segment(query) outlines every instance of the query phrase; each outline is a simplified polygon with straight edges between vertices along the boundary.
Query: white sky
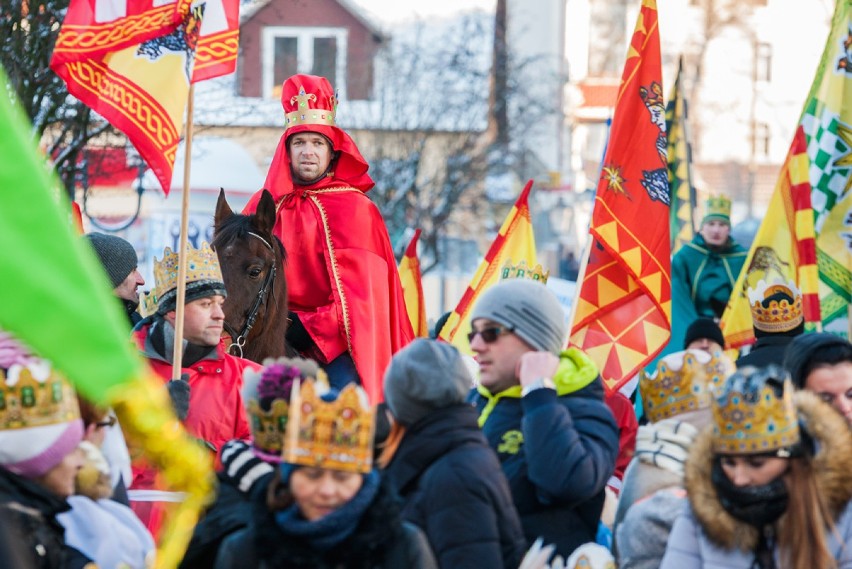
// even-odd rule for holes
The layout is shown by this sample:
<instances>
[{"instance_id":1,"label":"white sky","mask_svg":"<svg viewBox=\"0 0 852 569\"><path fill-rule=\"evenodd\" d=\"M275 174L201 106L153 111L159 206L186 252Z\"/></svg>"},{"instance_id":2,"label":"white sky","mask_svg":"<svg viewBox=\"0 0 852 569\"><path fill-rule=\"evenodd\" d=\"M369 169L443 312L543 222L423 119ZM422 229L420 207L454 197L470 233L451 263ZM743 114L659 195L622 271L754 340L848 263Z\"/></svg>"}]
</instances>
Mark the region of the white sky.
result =
<instances>
[{"instance_id":1,"label":"white sky","mask_svg":"<svg viewBox=\"0 0 852 569\"><path fill-rule=\"evenodd\" d=\"M407 20L432 16L438 16L477 9L486 9L493 10L496 0L350 0L354 3L362 7L380 24L385 25Z\"/></svg>"}]
</instances>

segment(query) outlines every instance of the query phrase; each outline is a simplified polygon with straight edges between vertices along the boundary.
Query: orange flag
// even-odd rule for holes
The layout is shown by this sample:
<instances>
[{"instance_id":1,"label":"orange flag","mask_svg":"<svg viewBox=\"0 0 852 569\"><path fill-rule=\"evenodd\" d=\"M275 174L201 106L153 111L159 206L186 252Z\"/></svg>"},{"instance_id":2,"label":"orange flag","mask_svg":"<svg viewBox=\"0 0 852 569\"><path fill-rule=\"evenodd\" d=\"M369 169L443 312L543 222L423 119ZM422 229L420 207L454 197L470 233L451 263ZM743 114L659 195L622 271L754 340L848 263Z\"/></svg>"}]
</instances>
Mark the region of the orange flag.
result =
<instances>
[{"instance_id":1,"label":"orange flag","mask_svg":"<svg viewBox=\"0 0 852 569\"><path fill-rule=\"evenodd\" d=\"M471 329L470 314L478 298L486 289L500 280L503 267L507 264L518 265L524 261L527 267L537 266L535 243L528 202L528 197L533 183L531 179L526 185L504 222L489 250L457 306L442 329L440 338L454 344L459 350L469 354L470 350L467 335Z\"/></svg>"},{"instance_id":2,"label":"orange flag","mask_svg":"<svg viewBox=\"0 0 852 569\"><path fill-rule=\"evenodd\" d=\"M428 337L429 333L426 317L425 304L422 286L422 280L419 260L417 256L417 243L422 230L417 228L398 267L407 312L413 329L417 337Z\"/></svg>"},{"instance_id":3,"label":"orange flag","mask_svg":"<svg viewBox=\"0 0 852 569\"><path fill-rule=\"evenodd\" d=\"M608 393L616 391L663 348L671 336L671 287L669 210L670 198L667 171L667 143L656 0L644 0L629 48L615 109L611 133L597 190L590 231L592 240L590 255L578 293L570 343L585 351L598 365Z\"/></svg>"},{"instance_id":4,"label":"orange flag","mask_svg":"<svg viewBox=\"0 0 852 569\"><path fill-rule=\"evenodd\" d=\"M169 191L176 151L180 140L190 83L232 72L235 67L237 50L238 0L209 0L202 4L195 4L190 0L138 0L123 2L112 0L71 0L56 42L50 66L66 82L69 92L125 133L155 174L165 194ZM199 54L199 67L195 66L197 50Z\"/></svg>"}]
</instances>

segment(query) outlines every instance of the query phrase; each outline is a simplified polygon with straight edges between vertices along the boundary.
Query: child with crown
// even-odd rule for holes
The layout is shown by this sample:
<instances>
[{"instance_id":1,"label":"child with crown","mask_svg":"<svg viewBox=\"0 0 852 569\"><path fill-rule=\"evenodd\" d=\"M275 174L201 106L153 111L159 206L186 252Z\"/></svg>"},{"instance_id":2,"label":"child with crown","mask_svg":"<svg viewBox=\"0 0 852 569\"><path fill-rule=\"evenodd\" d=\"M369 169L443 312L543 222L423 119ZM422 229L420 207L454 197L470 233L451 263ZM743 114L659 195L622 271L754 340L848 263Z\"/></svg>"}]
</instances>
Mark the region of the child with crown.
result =
<instances>
[{"instance_id":1,"label":"child with crown","mask_svg":"<svg viewBox=\"0 0 852 569\"><path fill-rule=\"evenodd\" d=\"M263 190L255 193L243 213L254 213L263 191L269 190L275 200L277 215L274 230L288 254L286 273L291 324L287 334L288 344L303 355L315 360L326 369L333 385L340 387L353 380L365 388L372 403L378 403L382 396L382 375L393 354L413 339L414 335L406 310L396 262L382 215L366 194L375 184L368 174L368 164L349 135L336 124L337 99L328 80L323 77L299 74L284 80L281 99L285 115L285 128L272 161Z\"/></svg>"},{"instance_id":2,"label":"child with crown","mask_svg":"<svg viewBox=\"0 0 852 569\"><path fill-rule=\"evenodd\" d=\"M691 241L683 246L672 258L672 335L667 352L675 352L683 343L687 327L699 317L707 317L719 320L731 295L735 282L746 260L747 251L731 238L731 200L721 195L711 195L705 202L705 213L698 232Z\"/></svg>"},{"instance_id":3,"label":"child with crown","mask_svg":"<svg viewBox=\"0 0 852 569\"><path fill-rule=\"evenodd\" d=\"M712 396L712 422L693 445L685 467L685 484L689 505L675 521L661 566L665 569L720 567L735 569L763 569L838 568L852 566L852 455L852 436L843 419L815 395L804 391L794 392L789 375L781 366L772 365L763 368L745 367L734 373Z\"/></svg>"},{"instance_id":4,"label":"child with crown","mask_svg":"<svg viewBox=\"0 0 852 569\"><path fill-rule=\"evenodd\" d=\"M228 354L222 338L224 316L222 305L227 294L216 254L206 242L197 248L187 244L187 263L185 305L183 327L183 353L180 380L172 380L178 276L178 254L166 247L162 260L154 260L154 288L142 302L150 314L134 328L133 338L141 354L166 384L177 415L189 433L216 454L226 442L233 439L249 439L250 433L240 392L243 372L246 368L259 369L259 364ZM133 509L155 537L173 503L180 501L179 497L164 487L155 470L140 461L134 464L133 479L128 492Z\"/></svg>"},{"instance_id":5,"label":"child with crown","mask_svg":"<svg viewBox=\"0 0 852 569\"><path fill-rule=\"evenodd\" d=\"M286 567L294 569L438 568L426 538L418 528L403 521L395 497L373 466L374 412L363 389L350 383L340 391L329 387L326 375L310 360L280 358L266 361L262 373L247 372L243 392L251 422L253 440L250 451L244 443L229 443L223 451L224 485L233 484L254 503L244 527L226 537L216 553L215 568L245 568ZM217 527L204 528L203 522L200 531L218 531ZM196 539L206 541L196 529Z\"/></svg>"}]
</instances>

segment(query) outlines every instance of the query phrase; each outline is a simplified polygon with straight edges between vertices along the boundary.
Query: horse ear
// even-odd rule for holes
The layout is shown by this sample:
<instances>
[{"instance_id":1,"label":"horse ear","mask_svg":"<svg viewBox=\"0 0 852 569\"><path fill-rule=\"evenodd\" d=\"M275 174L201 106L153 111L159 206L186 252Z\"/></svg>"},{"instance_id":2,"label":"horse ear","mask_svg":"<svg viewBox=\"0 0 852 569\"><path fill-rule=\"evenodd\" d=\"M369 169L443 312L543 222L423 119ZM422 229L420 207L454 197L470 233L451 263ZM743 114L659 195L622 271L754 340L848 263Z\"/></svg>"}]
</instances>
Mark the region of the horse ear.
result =
<instances>
[{"instance_id":1,"label":"horse ear","mask_svg":"<svg viewBox=\"0 0 852 569\"><path fill-rule=\"evenodd\" d=\"M214 227L219 227L225 219L233 215L233 213L226 199L224 189L220 187L220 193L217 202L214 218Z\"/></svg>"},{"instance_id":2,"label":"horse ear","mask_svg":"<svg viewBox=\"0 0 852 569\"><path fill-rule=\"evenodd\" d=\"M258 229L264 233L272 233L275 223L276 213L275 202L271 194L268 190L263 190L255 212L255 222Z\"/></svg>"}]
</instances>

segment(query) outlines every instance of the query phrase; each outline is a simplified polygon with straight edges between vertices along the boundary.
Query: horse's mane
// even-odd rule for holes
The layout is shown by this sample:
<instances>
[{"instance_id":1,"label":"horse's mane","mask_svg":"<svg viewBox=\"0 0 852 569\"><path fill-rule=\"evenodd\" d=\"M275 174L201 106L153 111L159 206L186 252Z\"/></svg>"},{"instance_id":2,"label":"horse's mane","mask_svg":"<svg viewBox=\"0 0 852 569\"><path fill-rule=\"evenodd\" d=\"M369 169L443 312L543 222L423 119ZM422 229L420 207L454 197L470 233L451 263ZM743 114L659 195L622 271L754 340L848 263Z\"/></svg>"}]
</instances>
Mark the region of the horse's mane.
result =
<instances>
[{"instance_id":1,"label":"horse's mane","mask_svg":"<svg viewBox=\"0 0 852 569\"><path fill-rule=\"evenodd\" d=\"M247 239L249 233L259 231L252 225L252 215L233 214L222 221L215 229L214 236L211 245L214 251L221 247L227 247L238 241ZM286 250L278 237L273 234L271 236L277 246L278 250L281 255L282 261L286 261Z\"/></svg>"}]
</instances>

